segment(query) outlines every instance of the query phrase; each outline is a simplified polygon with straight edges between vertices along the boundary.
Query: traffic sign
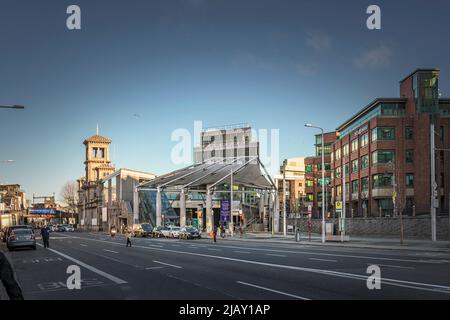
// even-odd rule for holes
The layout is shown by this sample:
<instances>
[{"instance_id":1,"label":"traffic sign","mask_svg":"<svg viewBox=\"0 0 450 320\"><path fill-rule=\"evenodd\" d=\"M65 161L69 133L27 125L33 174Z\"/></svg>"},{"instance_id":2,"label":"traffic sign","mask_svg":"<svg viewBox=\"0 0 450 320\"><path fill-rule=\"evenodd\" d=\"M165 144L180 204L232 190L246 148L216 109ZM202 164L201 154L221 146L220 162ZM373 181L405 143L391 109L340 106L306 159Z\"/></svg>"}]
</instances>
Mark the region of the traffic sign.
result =
<instances>
[{"instance_id":1,"label":"traffic sign","mask_svg":"<svg viewBox=\"0 0 450 320\"><path fill-rule=\"evenodd\" d=\"M342 203L341 201L337 201L336 200L335 205L336 210L342 210Z\"/></svg>"}]
</instances>

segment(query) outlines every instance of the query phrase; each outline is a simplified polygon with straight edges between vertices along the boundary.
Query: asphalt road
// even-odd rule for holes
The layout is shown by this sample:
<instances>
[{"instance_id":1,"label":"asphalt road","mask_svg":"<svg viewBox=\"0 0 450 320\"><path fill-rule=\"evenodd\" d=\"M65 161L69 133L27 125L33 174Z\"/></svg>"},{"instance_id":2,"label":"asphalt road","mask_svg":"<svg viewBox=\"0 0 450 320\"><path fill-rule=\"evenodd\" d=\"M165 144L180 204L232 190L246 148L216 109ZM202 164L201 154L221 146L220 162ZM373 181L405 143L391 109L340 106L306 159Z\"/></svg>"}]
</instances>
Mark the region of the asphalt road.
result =
<instances>
[{"instance_id":1,"label":"asphalt road","mask_svg":"<svg viewBox=\"0 0 450 320\"><path fill-rule=\"evenodd\" d=\"M37 250L21 250L7 253L14 266L26 299L175 299L198 300L223 299L227 300L302 299L450 299L450 254L432 252L339 248L319 248L296 243L288 244L261 243L223 240L213 243L210 239L192 240L133 238L133 247L127 248L123 237L112 238L103 234L77 233L51 233L50 250L38 245ZM375 264L381 269L381 290L367 288L367 267ZM78 265L81 271L81 289L67 289L66 282L68 277L67 268L71 265ZM5 250L4 244L0 244L0 249Z\"/></svg>"}]
</instances>

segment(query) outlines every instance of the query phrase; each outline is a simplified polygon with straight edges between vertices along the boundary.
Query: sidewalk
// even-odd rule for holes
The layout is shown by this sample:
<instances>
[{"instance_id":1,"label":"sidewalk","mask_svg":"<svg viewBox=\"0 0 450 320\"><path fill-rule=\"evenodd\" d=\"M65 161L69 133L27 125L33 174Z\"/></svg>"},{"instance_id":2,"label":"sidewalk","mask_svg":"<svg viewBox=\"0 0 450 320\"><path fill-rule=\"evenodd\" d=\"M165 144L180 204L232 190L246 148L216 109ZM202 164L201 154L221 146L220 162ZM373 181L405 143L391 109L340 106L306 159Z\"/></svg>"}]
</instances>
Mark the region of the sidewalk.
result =
<instances>
[{"instance_id":1,"label":"sidewalk","mask_svg":"<svg viewBox=\"0 0 450 320\"><path fill-rule=\"evenodd\" d=\"M429 240L422 240L408 239L404 240L403 245L400 244L400 240L395 238L370 238L354 237L350 236L350 241L346 242L334 241L333 242L329 241L324 243L321 242L321 237L318 233L311 236L311 240L310 242L308 236L302 232L300 242L295 242L295 234L289 234L285 237L279 233L273 235L270 233L260 233L245 233L242 239L239 234L235 234L234 237L228 237L224 239L217 237L218 241L243 241L265 243L293 244L319 246L361 248L381 249L404 250L424 251L435 252L441 252L450 253L450 241L441 241L433 242ZM205 235L204 236L209 237L209 235Z\"/></svg>"}]
</instances>

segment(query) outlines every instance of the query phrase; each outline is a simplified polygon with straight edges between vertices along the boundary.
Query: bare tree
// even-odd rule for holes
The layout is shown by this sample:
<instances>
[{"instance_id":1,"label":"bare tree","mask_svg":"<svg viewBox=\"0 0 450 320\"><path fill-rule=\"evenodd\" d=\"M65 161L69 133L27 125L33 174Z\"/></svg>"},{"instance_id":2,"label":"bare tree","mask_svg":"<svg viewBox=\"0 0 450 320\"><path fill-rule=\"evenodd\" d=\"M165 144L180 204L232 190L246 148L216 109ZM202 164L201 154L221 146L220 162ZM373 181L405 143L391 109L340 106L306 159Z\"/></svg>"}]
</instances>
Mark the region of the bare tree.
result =
<instances>
[{"instance_id":1,"label":"bare tree","mask_svg":"<svg viewBox=\"0 0 450 320\"><path fill-rule=\"evenodd\" d=\"M74 212L73 213L77 211L78 199L78 186L77 182L73 181L67 181L61 190L61 194L60 195L65 205L66 205L70 212Z\"/></svg>"}]
</instances>

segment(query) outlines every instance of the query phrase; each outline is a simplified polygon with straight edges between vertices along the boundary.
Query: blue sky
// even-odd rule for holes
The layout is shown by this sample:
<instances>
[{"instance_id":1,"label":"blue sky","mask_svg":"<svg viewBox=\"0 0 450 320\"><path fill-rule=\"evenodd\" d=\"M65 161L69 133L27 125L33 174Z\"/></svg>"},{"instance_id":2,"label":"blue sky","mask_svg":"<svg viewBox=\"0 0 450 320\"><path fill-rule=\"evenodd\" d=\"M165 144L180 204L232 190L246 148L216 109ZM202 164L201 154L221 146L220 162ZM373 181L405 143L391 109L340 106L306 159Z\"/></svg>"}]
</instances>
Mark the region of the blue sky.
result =
<instances>
[{"instance_id":1,"label":"blue sky","mask_svg":"<svg viewBox=\"0 0 450 320\"><path fill-rule=\"evenodd\" d=\"M442 70L440 86L442 94L450 97L450 50L448 16L450 5L447 1L375 1L381 7L382 30L371 31L366 28L366 8L373 3L368 1L233 0L107 1L99 0L49 1L0 0L0 104L22 104L28 107L23 111L0 110L0 160L14 159L14 164L0 164L0 183L20 183L28 194L59 194L62 185L83 175L84 147L81 141L94 133L98 122L102 134L114 140L111 154L115 167L127 167L161 174L177 168L169 159L174 143L170 139L172 131L180 127L193 131L193 122L200 119L205 126L247 122L257 129L280 129L280 158L312 155L314 130L303 128L304 122L315 122L330 131L378 96L398 96L398 81L415 69L421 67L438 67ZM66 8L71 4L80 5L82 15L82 30L70 31L66 28Z\"/></svg>"}]
</instances>

